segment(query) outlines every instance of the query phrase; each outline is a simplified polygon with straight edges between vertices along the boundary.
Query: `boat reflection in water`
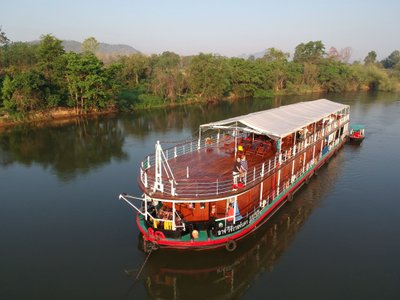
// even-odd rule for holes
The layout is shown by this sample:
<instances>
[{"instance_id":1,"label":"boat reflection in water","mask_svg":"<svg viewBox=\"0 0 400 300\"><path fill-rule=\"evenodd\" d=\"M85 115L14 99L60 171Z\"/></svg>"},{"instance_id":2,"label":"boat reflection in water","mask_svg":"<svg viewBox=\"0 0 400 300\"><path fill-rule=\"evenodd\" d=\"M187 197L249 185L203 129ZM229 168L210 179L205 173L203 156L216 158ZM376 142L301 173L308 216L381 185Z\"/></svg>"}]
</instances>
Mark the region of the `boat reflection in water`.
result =
<instances>
[{"instance_id":1,"label":"boat reflection in water","mask_svg":"<svg viewBox=\"0 0 400 300\"><path fill-rule=\"evenodd\" d=\"M172 250L156 251L151 254L140 276L149 298L168 299L184 299L188 298L215 299L226 299L237 298L243 295L255 279L265 272L272 272L276 263L289 246L297 233L320 202L324 195L330 192L340 172L340 166L343 159L343 153L340 153L330 161L329 166L320 168L320 174L310 181L308 187L301 189L294 197L293 202L284 206L261 228L240 243L234 252L228 252L224 249L209 251L189 252Z\"/></svg>"}]
</instances>

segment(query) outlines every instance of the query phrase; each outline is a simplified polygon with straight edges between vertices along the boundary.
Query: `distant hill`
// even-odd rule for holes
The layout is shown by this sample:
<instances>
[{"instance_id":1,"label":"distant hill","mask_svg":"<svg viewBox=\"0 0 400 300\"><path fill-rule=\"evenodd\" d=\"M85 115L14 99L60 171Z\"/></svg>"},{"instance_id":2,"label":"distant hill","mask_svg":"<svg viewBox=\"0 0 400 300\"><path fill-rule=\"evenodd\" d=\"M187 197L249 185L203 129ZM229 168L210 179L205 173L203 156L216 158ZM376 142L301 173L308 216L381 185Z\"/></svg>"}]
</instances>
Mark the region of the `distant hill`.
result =
<instances>
[{"instance_id":1,"label":"distant hill","mask_svg":"<svg viewBox=\"0 0 400 300\"><path fill-rule=\"evenodd\" d=\"M98 52L102 54L123 55L127 55L135 53L141 53L138 50L128 45L122 44L115 44L99 43L99 45ZM82 43L72 40L63 40L62 44L66 52L72 51L73 52L80 53L81 51L81 47ZM36 41L27 42L33 44L38 44L40 40L34 40Z\"/></svg>"},{"instance_id":2,"label":"distant hill","mask_svg":"<svg viewBox=\"0 0 400 300\"><path fill-rule=\"evenodd\" d=\"M250 54L243 54L239 55L239 59L240 58L248 59L250 56L254 56L255 59L260 58L262 58L265 54L267 50L263 50L263 51Z\"/></svg>"},{"instance_id":3,"label":"distant hill","mask_svg":"<svg viewBox=\"0 0 400 300\"><path fill-rule=\"evenodd\" d=\"M98 52L106 54L124 54L124 55L136 53L140 53L139 51L132 47L128 45L122 44L115 44L99 43L99 45ZM65 51L70 52L68 51L77 52L81 52L81 47L82 43L76 41L70 40L65 40L61 43L64 47Z\"/></svg>"}]
</instances>

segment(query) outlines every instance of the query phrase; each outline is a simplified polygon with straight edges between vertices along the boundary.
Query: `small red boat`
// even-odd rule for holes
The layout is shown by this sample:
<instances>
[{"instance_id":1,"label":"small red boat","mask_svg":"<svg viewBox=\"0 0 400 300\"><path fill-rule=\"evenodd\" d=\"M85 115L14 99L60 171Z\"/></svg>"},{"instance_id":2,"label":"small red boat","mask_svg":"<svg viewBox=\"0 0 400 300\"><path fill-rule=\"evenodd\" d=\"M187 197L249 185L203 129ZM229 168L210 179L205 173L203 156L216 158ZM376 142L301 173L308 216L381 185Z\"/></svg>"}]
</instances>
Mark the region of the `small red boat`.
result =
<instances>
[{"instance_id":1,"label":"small red boat","mask_svg":"<svg viewBox=\"0 0 400 300\"><path fill-rule=\"evenodd\" d=\"M364 140L365 136L365 129L363 125L358 125L358 124L356 125L352 125L351 128L349 138L350 143L359 145Z\"/></svg>"}]
</instances>

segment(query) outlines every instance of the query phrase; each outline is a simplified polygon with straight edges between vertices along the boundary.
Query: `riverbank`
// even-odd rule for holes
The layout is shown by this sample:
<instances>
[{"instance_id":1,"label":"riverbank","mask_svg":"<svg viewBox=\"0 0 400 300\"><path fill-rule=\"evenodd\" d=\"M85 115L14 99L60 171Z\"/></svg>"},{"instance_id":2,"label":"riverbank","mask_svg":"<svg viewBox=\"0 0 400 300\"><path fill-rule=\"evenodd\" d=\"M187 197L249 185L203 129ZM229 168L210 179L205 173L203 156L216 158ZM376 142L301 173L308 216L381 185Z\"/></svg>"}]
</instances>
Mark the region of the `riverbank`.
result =
<instances>
[{"instance_id":1,"label":"riverbank","mask_svg":"<svg viewBox=\"0 0 400 300\"><path fill-rule=\"evenodd\" d=\"M19 116L18 118L13 118L4 112L0 113L0 128L4 128L32 123L37 123L37 124L49 122L60 122L64 123L64 120L68 122L71 120L83 117L88 117L109 114L117 113L119 111L115 110L93 111L84 113L76 114L76 110L72 108L58 108L54 109L44 110L38 112L28 113L23 116Z\"/></svg>"},{"instance_id":2,"label":"riverbank","mask_svg":"<svg viewBox=\"0 0 400 300\"><path fill-rule=\"evenodd\" d=\"M194 97L182 98L173 102L163 100L153 95L142 94L138 94L136 90L132 89L130 90L126 89L121 93L119 101L121 104L120 108L115 107L111 109L103 110L93 110L77 114L75 108L58 108L29 113L12 117L6 112L0 109L0 128L4 128L33 123L44 123L48 122L57 123L62 123L69 122L74 119L126 112L135 112L143 110L166 108L172 108L185 105L198 104L216 103L224 101L233 102L247 99L247 97L239 97L233 94L218 100L209 100L199 97ZM260 93L258 98L270 99L275 97L290 96L300 96L313 95L313 97L326 97L327 91L320 88L303 88L295 91L282 90L275 92L267 91ZM357 90L366 93L373 92L365 86ZM356 90L350 90L347 92L356 92Z\"/></svg>"}]
</instances>

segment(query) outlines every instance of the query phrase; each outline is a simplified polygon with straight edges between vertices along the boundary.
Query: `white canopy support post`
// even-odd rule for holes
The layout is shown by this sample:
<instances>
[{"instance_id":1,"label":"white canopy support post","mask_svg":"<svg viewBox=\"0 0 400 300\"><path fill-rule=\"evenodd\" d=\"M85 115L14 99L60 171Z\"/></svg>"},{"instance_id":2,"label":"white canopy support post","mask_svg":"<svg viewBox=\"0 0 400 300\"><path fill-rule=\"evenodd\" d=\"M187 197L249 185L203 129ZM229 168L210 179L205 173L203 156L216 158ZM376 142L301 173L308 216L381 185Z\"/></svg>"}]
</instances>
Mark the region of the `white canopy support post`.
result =
<instances>
[{"instance_id":1,"label":"white canopy support post","mask_svg":"<svg viewBox=\"0 0 400 300\"><path fill-rule=\"evenodd\" d=\"M235 129L235 150L234 155L236 159L237 153L237 134L238 136L237 122L234 124L236 124Z\"/></svg>"},{"instance_id":2,"label":"white canopy support post","mask_svg":"<svg viewBox=\"0 0 400 300\"><path fill-rule=\"evenodd\" d=\"M176 218L175 214L176 214L175 202L173 202L172 205L172 230L174 231L176 230L176 226L175 222Z\"/></svg>"},{"instance_id":3,"label":"white canopy support post","mask_svg":"<svg viewBox=\"0 0 400 300\"><path fill-rule=\"evenodd\" d=\"M233 206L234 204L233 208L234 208L233 224L236 224L236 219L237 203L237 196L234 196L234 201Z\"/></svg>"},{"instance_id":4,"label":"white canopy support post","mask_svg":"<svg viewBox=\"0 0 400 300\"><path fill-rule=\"evenodd\" d=\"M162 192L163 194L164 187L162 181L162 149L159 141L157 141L155 148L155 177L154 192L157 191L157 190Z\"/></svg>"},{"instance_id":5,"label":"white canopy support post","mask_svg":"<svg viewBox=\"0 0 400 300\"><path fill-rule=\"evenodd\" d=\"M313 147L313 156L312 157L313 163L314 165L315 154L316 144L314 144Z\"/></svg>"},{"instance_id":6,"label":"white canopy support post","mask_svg":"<svg viewBox=\"0 0 400 300\"><path fill-rule=\"evenodd\" d=\"M297 131L295 131L294 134L293 149L293 151L292 155L295 156L296 152L296 143Z\"/></svg>"},{"instance_id":7,"label":"white canopy support post","mask_svg":"<svg viewBox=\"0 0 400 300\"><path fill-rule=\"evenodd\" d=\"M198 151L200 149L201 143L201 139L202 129L200 126L199 130L199 134L198 145Z\"/></svg>"},{"instance_id":8,"label":"white canopy support post","mask_svg":"<svg viewBox=\"0 0 400 300\"><path fill-rule=\"evenodd\" d=\"M277 143L278 146L279 144L279 149L277 149L279 152L279 163L281 166L282 160L282 153L281 149L282 143L282 139L280 138Z\"/></svg>"},{"instance_id":9,"label":"white canopy support post","mask_svg":"<svg viewBox=\"0 0 400 300\"><path fill-rule=\"evenodd\" d=\"M147 210L148 212L147 207L147 196L145 195L144 205L145 211L145 219L147 222L148 216Z\"/></svg>"},{"instance_id":10,"label":"white canopy support post","mask_svg":"<svg viewBox=\"0 0 400 300\"><path fill-rule=\"evenodd\" d=\"M313 139L314 144L315 143L317 139L317 122L314 122L314 128Z\"/></svg>"},{"instance_id":11,"label":"white canopy support post","mask_svg":"<svg viewBox=\"0 0 400 300\"><path fill-rule=\"evenodd\" d=\"M295 159L293 159L292 165L291 178L293 182L294 169L295 165Z\"/></svg>"},{"instance_id":12,"label":"white canopy support post","mask_svg":"<svg viewBox=\"0 0 400 300\"><path fill-rule=\"evenodd\" d=\"M277 196L279 193L280 184L281 174L281 167L278 172L278 176L277 189Z\"/></svg>"},{"instance_id":13,"label":"white canopy support post","mask_svg":"<svg viewBox=\"0 0 400 300\"><path fill-rule=\"evenodd\" d=\"M174 180L172 179L170 179L171 189L171 195L174 196L176 195L176 189L174 185Z\"/></svg>"}]
</instances>

